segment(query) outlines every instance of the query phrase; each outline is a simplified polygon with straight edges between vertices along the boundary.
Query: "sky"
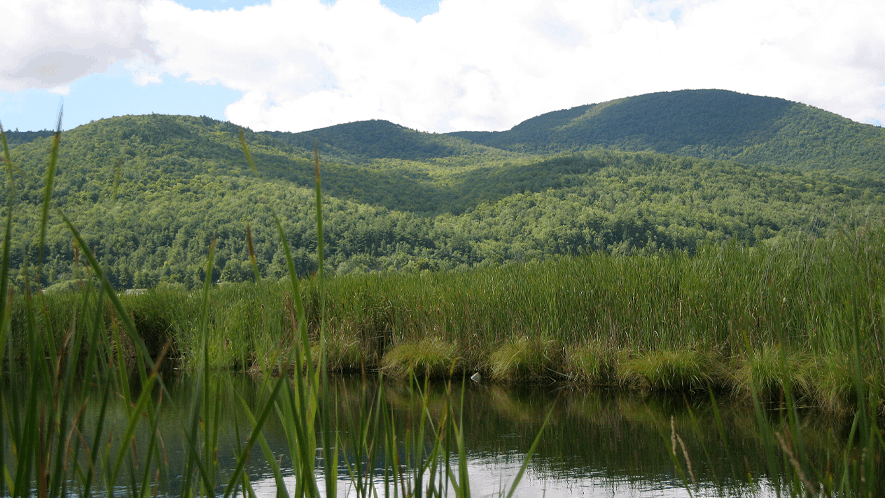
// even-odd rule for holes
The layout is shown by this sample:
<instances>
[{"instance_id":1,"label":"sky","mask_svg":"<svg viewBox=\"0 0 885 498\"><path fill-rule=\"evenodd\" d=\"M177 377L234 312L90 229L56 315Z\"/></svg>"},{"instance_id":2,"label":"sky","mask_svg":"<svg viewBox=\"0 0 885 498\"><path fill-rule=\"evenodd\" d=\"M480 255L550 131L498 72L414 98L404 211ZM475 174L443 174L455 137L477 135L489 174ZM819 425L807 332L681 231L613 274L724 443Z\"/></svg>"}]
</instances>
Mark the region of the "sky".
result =
<instances>
[{"instance_id":1,"label":"sky","mask_svg":"<svg viewBox=\"0 0 885 498\"><path fill-rule=\"evenodd\" d=\"M303 131L359 120L382 119L423 131L506 130L527 119L550 111L659 91L714 88L799 101L868 124L885 123L885 0L252 0L3 0L0 40L0 120L5 130L53 130L62 104L64 130L112 116L150 113L204 115L256 130Z\"/></svg>"}]
</instances>

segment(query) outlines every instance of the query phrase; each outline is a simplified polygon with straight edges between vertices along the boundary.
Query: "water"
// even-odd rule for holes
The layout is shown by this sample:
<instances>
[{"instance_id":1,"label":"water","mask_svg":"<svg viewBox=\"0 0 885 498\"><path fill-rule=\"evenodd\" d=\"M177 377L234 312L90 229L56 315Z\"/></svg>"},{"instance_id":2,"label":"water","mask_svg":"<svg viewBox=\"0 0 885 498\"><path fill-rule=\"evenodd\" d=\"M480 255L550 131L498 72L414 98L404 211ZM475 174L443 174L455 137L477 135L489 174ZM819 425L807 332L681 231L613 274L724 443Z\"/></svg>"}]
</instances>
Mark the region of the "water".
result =
<instances>
[{"instance_id":1,"label":"water","mask_svg":"<svg viewBox=\"0 0 885 498\"><path fill-rule=\"evenodd\" d=\"M676 448L680 465L686 468L684 453L689 455L695 480L684 470L690 489L697 496L767 496L774 493L765 472L753 411L744 400L721 403L722 431L715 424L712 404L704 398L688 402L683 397L653 397L601 391L590 392L553 386L518 388L468 382L464 384L463 424L471 489L475 496L493 496L513 481L549 410L554 412L515 496L527 497L614 496L672 497L689 496L684 482L677 473L669 451L674 427L687 449ZM364 388L359 378L337 378L333 383L340 421L357 418L359 404L364 397L373 400L379 386L373 382ZM402 426L397 428L402 441L410 417L416 417L420 402L405 383L386 383L384 405L394 412ZM288 459L285 435L278 420L270 420L264 432L275 455L282 458L284 480L292 491L295 479L285 465ZM258 496L276 496L276 485L268 468L254 468L253 483ZM438 418L445 409L446 384L436 383L427 392L429 410ZM347 466L339 463L339 496L354 496ZM383 470L376 468L373 480L383 490ZM255 384L247 379L237 379L238 389L254 388ZM457 404L461 388L460 382L451 387ZM347 441L346 423L342 423L341 436Z\"/></svg>"},{"instance_id":2,"label":"water","mask_svg":"<svg viewBox=\"0 0 885 498\"><path fill-rule=\"evenodd\" d=\"M717 423L713 405L706 396L683 397L652 396L601 391L590 392L559 386L515 388L466 381L461 404L461 382L451 385L451 402L465 436L467 471L473 496L495 496L513 482L548 412L552 415L514 497L608 497L773 496L777 493L768 474L754 410L746 400L718 401L717 406L722 423ZM260 380L217 372L211 381L219 386L221 416L218 443L219 482L224 482L236 463L236 452L246 444L251 426L245 412L238 408L243 402L256 412L261 403ZM160 492L175 496L180 492L188 454L183 428L188 425L191 401L197 396L193 380L183 377L166 382L169 388L158 421L162 457L170 472ZM376 406L379 384L355 378L332 378L330 395L337 400L335 417L342 456L338 462L338 496L357 496L352 482L353 434L361 411ZM403 382L387 382L380 406L393 416L400 462L405 462L404 442L415 435L422 399ZM809 416L802 422L811 459L842 451L843 429L841 424ZM283 480L291 493L295 488L285 424L273 413L262 431L272 452L281 465ZM277 496L277 486L263 453L255 447L247 469L256 496ZM111 447L126 428L125 406L118 397L110 405L106 440ZM447 386L436 382L426 390L426 408L435 422L446 412ZM382 497L385 489L384 451L377 451L367 473ZM97 418L96 407L89 405L83 410L85 441ZM137 452L145 453L150 440L147 426L135 433ZM121 472L119 493L128 495L127 481L130 467ZM319 451L316 458L322 488L324 458ZM458 461L453 458L448 463L457 476ZM423 446L429 451L433 439L428 435ZM14 458L7 445L4 461ZM675 463L670 449L676 441ZM769 414L777 425L778 412Z\"/></svg>"}]
</instances>

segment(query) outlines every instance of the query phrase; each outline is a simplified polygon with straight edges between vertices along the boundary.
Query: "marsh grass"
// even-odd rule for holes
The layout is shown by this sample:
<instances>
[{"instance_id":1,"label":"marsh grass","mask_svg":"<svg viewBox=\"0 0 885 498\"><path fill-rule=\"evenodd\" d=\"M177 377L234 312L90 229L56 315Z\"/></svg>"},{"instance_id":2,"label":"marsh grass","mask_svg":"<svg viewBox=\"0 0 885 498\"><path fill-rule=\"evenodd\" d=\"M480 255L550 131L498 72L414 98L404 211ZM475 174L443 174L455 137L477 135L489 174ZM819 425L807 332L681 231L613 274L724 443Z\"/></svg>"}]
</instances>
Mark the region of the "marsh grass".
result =
<instances>
[{"instance_id":1,"label":"marsh grass","mask_svg":"<svg viewBox=\"0 0 885 498\"><path fill-rule=\"evenodd\" d=\"M703 248L698 254L667 253L630 256L598 254L540 262L515 263L493 268L416 274L382 273L329 277L322 288L317 277L301 281L296 292L290 282L267 281L211 286L206 321L211 367L256 371L294 371L294 363L282 365L300 338L293 330L305 322L311 345L310 362L301 347L302 367L309 363L321 371L357 371L420 363L423 350L413 347L429 337L458 348L447 356L445 372L454 364L453 375L478 373L509 382L568 380L589 384L632 386L652 390L701 390L705 384L717 391L749 395L752 387L766 400L779 400L784 387L778 351L784 350L791 391L803 404L843 413L855 404L854 370L860 368L867 399L881 413L885 412L880 389L884 368L881 351L883 283L885 279L885 229L880 222L869 222L820 239L800 238L752 248L735 245ZM201 293L171 288L120 297L152 357L171 338L169 357L186 369L196 369ZM37 333L59 338L76 318L77 292L42 295L44 313L34 313ZM12 356L25 355L28 312L24 293L17 293L12 303ZM106 325L112 321L110 301L102 300ZM855 341L860 352L857 364L851 359ZM304 308L304 322L299 319L298 296ZM410 360L403 354L411 349L417 355Z\"/></svg>"},{"instance_id":2,"label":"marsh grass","mask_svg":"<svg viewBox=\"0 0 885 498\"><path fill-rule=\"evenodd\" d=\"M337 496L337 465L343 434L372 434L380 439L352 438L358 467L371 463L377 443L386 447L385 480L380 490L372 481L358 478L353 482L359 496L437 496L452 488L455 496L470 496L461 420L448 402L441 416L432 417L420 386L409 393L425 405L416 419L416 429L403 446L394 429L393 413L380 409L383 393L342 431L328 392L328 349L339 352L338 364L353 365L353 347L349 342L333 350L326 328L326 294L322 264L322 206L319 159L315 152L319 273L308 291L314 298L309 317L280 218L273 213L290 274L285 285L262 283L250 243L250 257L256 281L249 286L216 287L211 280L215 241L209 247L202 290L190 293L175 289L154 289L139 295L117 295L100 264L66 213L52 205L52 190L61 137L61 112L46 172L38 257L33 278L26 269L24 291L16 295L9 286L9 266L16 199L16 170L0 126L8 183L0 277L0 382L22 382L0 393L0 496L198 496L255 495L247 469L255 448L261 451L274 476L278 496ZM75 292L44 293L40 289L40 269L44 256L45 231L50 214L63 219L85 266ZM226 399L213 373L219 368L256 368L265 373L275 368L280 375L260 374L260 400ZM277 455L270 450L262 430L270 418L275 416L285 430L295 487L287 490ZM233 468L221 467L218 454L224 418L233 405L248 423L237 426ZM178 412L184 462L172 469L167 458L170 441L159 432L161 411ZM166 361L188 369L196 380L187 399L171 399L161 372ZM112 430L107 422L111 400L122 402L124 420ZM323 492L317 478L318 450L326 463ZM528 457L510 488L502 487L501 495L511 496L528 463ZM240 139L246 160L257 177L258 173L241 132ZM449 463L455 459L462 463L455 472ZM120 175L119 163L114 182L115 192Z\"/></svg>"},{"instance_id":3,"label":"marsh grass","mask_svg":"<svg viewBox=\"0 0 885 498\"><path fill-rule=\"evenodd\" d=\"M707 353L693 350L666 350L641 353L617 363L616 376L622 384L641 388L677 392L695 392L704 391L715 385L723 385L720 379L721 373L717 372L718 362Z\"/></svg>"},{"instance_id":4,"label":"marsh grass","mask_svg":"<svg viewBox=\"0 0 885 498\"><path fill-rule=\"evenodd\" d=\"M885 411L880 388L884 369L881 347L885 259L885 227L872 221L817 239L803 237L750 248L734 244L702 248L695 256L682 253L624 256L598 254L461 271L351 275L301 280L296 291L291 282L262 281L209 287L206 323L210 367L257 371L294 371L295 363L285 363L302 337L294 331L305 322L311 353L300 347L304 372L309 364L321 372L387 369L391 376L428 368L430 361L435 375L451 370L455 377L476 372L507 382L566 380L587 384L631 386L642 389L672 391L711 389L748 396L754 388L766 402L780 399L785 385L780 366L782 350L791 393L807 405L842 414L856 405L854 371L859 368L866 398L882 415ZM170 356L184 369L196 369L201 293L158 288L139 295L121 297L152 357L171 338ZM47 314L35 314L38 332L60 338L76 314L70 312L76 293L49 293L42 297ZM27 299L19 292L12 303L13 356L26 353ZM430 338L446 345L457 345L457 351L440 353L415 346ZM104 302L105 322L110 323L111 304ZM856 363L852 356L856 341L859 354ZM305 317L300 319L299 296Z\"/></svg>"},{"instance_id":5,"label":"marsh grass","mask_svg":"<svg viewBox=\"0 0 885 498\"><path fill-rule=\"evenodd\" d=\"M618 356L616 349L608 346L598 341L588 341L580 345L565 350L564 370L572 374L572 379L579 383L594 386L610 386L616 384L616 368Z\"/></svg>"},{"instance_id":6,"label":"marsh grass","mask_svg":"<svg viewBox=\"0 0 885 498\"><path fill-rule=\"evenodd\" d=\"M565 375L550 367L557 367L562 363L556 357L559 353L559 348L554 347L552 342L522 337L501 346L492 352L489 358L491 378L497 381L536 381Z\"/></svg>"},{"instance_id":7,"label":"marsh grass","mask_svg":"<svg viewBox=\"0 0 885 498\"><path fill-rule=\"evenodd\" d=\"M739 386L752 399L764 460L777 495L802 496L881 496L884 486L882 453L885 446L881 424L883 413L881 391L883 378L880 337L885 301L880 284L871 280L873 262L880 260L882 248L869 245L869 227L861 227L832 241L830 252L846 258L837 265L857 279L852 286L839 279L834 287L842 287L838 300L846 306L834 310L833 316L842 318L841 323L833 320L820 329L829 344L825 355L813 355L814 348L798 348L789 326L782 323L773 330L773 342L757 344L744 334L744 348L736 376ZM809 449L808 429L800 421L800 412L807 409L809 401L820 403L830 413L850 419L850 429L843 451L816 458ZM691 491L695 481L686 479L686 469L691 473L688 454L681 461L676 442L677 435L674 427L671 438L671 459L686 488ZM796 293L788 298L804 301L807 316L817 312L807 294ZM783 317L795 317L798 313L787 310L788 297L784 297L779 314ZM793 264L806 268L804 284L809 285L810 264L804 259ZM724 440L726 428L717 414L717 427ZM802 247L804 258L815 250L814 246ZM825 284L815 281L820 286L814 291L827 294ZM717 402L711 392L714 408ZM809 342L821 339L808 337Z\"/></svg>"},{"instance_id":8,"label":"marsh grass","mask_svg":"<svg viewBox=\"0 0 885 498\"><path fill-rule=\"evenodd\" d=\"M413 376L433 378L443 378L450 377L455 370L459 370L458 345L433 337L426 337L415 343L402 343L396 346L383 357L381 365L384 372L391 376L403 378L408 378Z\"/></svg>"},{"instance_id":9,"label":"marsh grass","mask_svg":"<svg viewBox=\"0 0 885 498\"><path fill-rule=\"evenodd\" d=\"M776 401L784 397L785 391L789 390L791 396L797 399L812 399L817 382L822 384L837 372L828 371L826 376L816 375L824 365L819 364L819 359L807 352L787 351L777 346L764 346L758 349L748 351L735 372L740 390L746 393L754 393L763 401ZM828 366L838 368L834 357L829 361Z\"/></svg>"},{"instance_id":10,"label":"marsh grass","mask_svg":"<svg viewBox=\"0 0 885 498\"><path fill-rule=\"evenodd\" d=\"M371 366L376 364L375 358L371 358L367 360L366 353L361 342L352 335L340 330L336 330L326 334L325 348L326 354L326 366L327 370L335 372L355 372L366 369L367 364Z\"/></svg>"}]
</instances>

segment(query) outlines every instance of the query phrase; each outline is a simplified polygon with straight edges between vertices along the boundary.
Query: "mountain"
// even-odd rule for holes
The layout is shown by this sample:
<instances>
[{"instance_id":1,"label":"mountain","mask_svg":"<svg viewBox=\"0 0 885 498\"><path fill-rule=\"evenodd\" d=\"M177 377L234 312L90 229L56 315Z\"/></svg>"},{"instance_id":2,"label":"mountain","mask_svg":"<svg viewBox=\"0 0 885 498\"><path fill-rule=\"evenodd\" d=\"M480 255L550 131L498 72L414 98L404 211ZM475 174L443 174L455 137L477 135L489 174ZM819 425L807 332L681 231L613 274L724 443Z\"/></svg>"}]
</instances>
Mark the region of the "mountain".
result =
<instances>
[{"instance_id":1,"label":"mountain","mask_svg":"<svg viewBox=\"0 0 885 498\"><path fill-rule=\"evenodd\" d=\"M365 165L378 160L431 161L438 165L456 163L461 165L479 161L603 149L630 151L645 151L708 159L731 160L745 164L828 171L850 174L865 171L879 173L885 172L885 128L858 123L835 114L803 104L782 99L749 95L723 90L683 90L642 95L542 114L501 132L462 131L443 134L421 132L382 120L354 122L298 133L271 131L254 133L281 150L311 152L316 143L323 157L336 163ZM6 132L12 146L47 136L52 132ZM236 126L226 123L227 132L235 134Z\"/></svg>"},{"instance_id":2,"label":"mountain","mask_svg":"<svg viewBox=\"0 0 885 498\"><path fill-rule=\"evenodd\" d=\"M683 90L642 95L542 114L501 132L462 131L443 134L424 133L381 120L354 122L300 133L262 132L284 143L306 149L318 143L322 154L357 165L379 159L427 160L493 154L545 155L599 149L654 152L708 159L731 160L746 164L839 172L846 175L864 172L885 173L885 128L858 123L829 112L803 104L782 99L749 95L723 90Z\"/></svg>"},{"instance_id":3,"label":"mountain","mask_svg":"<svg viewBox=\"0 0 885 498\"><path fill-rule=\"evenodd\" d=\"M885 166L885 128L857 123L832 113L803 104L776 98L762 97L721 90L686 90L641 95L549 113L527 120L505 132L457 132L449 134L477 143L506 150L539 153L586 150L597 147L629 151L650 151L701 158L733 160L748 164L795 167L808 170L819 169L845 172L852 169L881 172Z\"/></svg>"},{"instance_id":4,"label":"mountain","mask_svg":"<svg viewBox=\"0 0 885 498\"><path fill-rule=\"evenodd\" d=\"M423 133L397 125L388 121L372 120L338 125L302 133L268 132L263 133L284 143L305 149L312 149L316 142L323 153L356 161L384 158L418 160L458 155L462 152L455 142L465 141L435 134Z\"/></svg>"},{"instance_id":5,"label":"mountain","mask_svg":"<svg viewBox=\"0 0 885 498\"><path fill-rule=\"evenodd\" d=\"M67 214L106 267L112 282L118 289L169 284L201 285L209 245L215 240L215 280L243 280L252 272L244 233L250 227L256 257L264 278L278 278L286 274L285 255L281 251L274 216L280 217L300 274L314 272L316 244L313 147L318 142L325 214L326 263L333 272L464 268L595 251L644 252L662 249L694 251L703 246L734 240L747 244L776 243L799 234L820 234L840 229L847 219L879 219L885 209L885 185L871 144L881 139L881 131L790 102L712 91L650 95L549 113L525 122L505 133L426 134L384 121L356 122L298 134L242 130L257 171L245 161L237 125L204 117L158 115L124 116L100 120L62 133L52 204ZM10 150L14 183L0 182L1 215L13 205L12 275L15 285L23 285L25 268L32 276L43 263L42 286L67 285L79 271L71 236L55 209L50 210L42 262L39 232L51 137L16 135L19 144ZM834 143L844 160L817 169L791 161L775 162L773 140L793 133L804 141L819 136L827 118L834 137L857 137L855 144ZM674 118L672 129L643 134L650 124L681 109L695 118ZM621 151L640 138L668 151ZM709 150L732 154L729 161L691 156ZM727 112L708 106L729 101L744 103ZM614 119L646 109L644 120ZM608 141L591 143L581 136L603 137Z\"/></svg>"}]
</instances>

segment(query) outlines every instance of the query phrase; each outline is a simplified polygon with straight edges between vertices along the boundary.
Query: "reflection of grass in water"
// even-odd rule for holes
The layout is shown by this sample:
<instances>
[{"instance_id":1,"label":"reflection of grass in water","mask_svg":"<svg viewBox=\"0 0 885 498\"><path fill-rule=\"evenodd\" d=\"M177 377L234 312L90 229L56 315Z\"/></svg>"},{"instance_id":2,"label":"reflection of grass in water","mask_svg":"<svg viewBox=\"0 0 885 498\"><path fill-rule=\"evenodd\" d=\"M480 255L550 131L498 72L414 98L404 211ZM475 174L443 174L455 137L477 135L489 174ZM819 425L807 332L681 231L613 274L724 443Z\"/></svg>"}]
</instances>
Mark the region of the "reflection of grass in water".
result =
<instances>
[{"instance_id":1,"label":"reflection of grass in water","mask_svg":"<svg viewBox=\"0 0 885 498\"><path fill-rule=\"evenodd\" d=\"M328 390L322 263L323 244L319 160L315 155L319 275L317 279L319 302L311 311L320 329L311 337L299 282L280 219L273 213L289 268L290 300L280 300L275 287L261 284L250 243L250 256L257 284L223 289L221 305L210 297L214 244L209 248L203 290L198 294L182 294L174 289L155 290L124 300L113 290L93 252L61 209L53 209L65 222L85 263L82 292L64 294L61 299L49 300L39 290L46 229L61 133L61 113L46 172L38 258L34 267L24 266L25 294L13 300L9 288L9 267L16 194L16 167L11 160L4 132L0 131L8 176L7 201L0 272L0 363L9 379L27 378L23 389L3 390L0 429L1 494L51 496L107 494L188 496L254 494L246 468L254 448L261 449L281 496L287 494L277 456L270 450L262 430L271 413L276 412L285 432L295 483L294 496L320 496L316 468L318 448L329 461L336 461L341 439ZM447 400L439 417L432 418L423 392L416 388L411 395L425 404L415 417L416 436L401 447L390 412L363 403L359 418L350 422L360 428L344 433L367 435L350 440L363 462L373 462L373 448L366 445L378 435L387 449L385 480L379 490L371 481L353 480L359 494L410 495L452 485L461 496L470 496L465 464L459 473L452 473L445 462L465 458L459 418ZM180 414L184 462L171 469L167 458L167 442L159 431L161 415L171 401L158 368L171 352L192 371L195 379L192 395L173 410ZM253 365L284 367L279 377L261 376L258 399L247 399L241 394L223 400L221 384L209 378L216 367ZM246 420L236 423L235 465L228 472L219 466L220 429L232 407ZM107 422L113 400L122 399L122 422L111 432ZM325 496L336 496L336 465L326 466ZM101 386L98 405L89 403L90 385ZM241 133L240 140L248 163L258 175ZM88 422L83 414L96 405L98 413ZM424 432L434 436L431 448L424 446ZM525 471L525 464L512 484L510 495ZM351 356L351 345L338 348ZM224 305L224 314L212 308ZM134 435L146 433L146 441Z\"/></svg>"},{"instance_id":2,"label":"reflection of grass in water","mask_svg":"<svg viewBox=\"0 0 885 498\"><path fill-rule=\"evenodd\" d=\"M490 401L489 406L493 411L500 414L509 420L525 422L535 422L542 419L547 412L546 408L531 399L524 399L515 395L513 391L509 388L496 385L492 385L487 388L486 395Z\"/></svg>"}]
</instances>

